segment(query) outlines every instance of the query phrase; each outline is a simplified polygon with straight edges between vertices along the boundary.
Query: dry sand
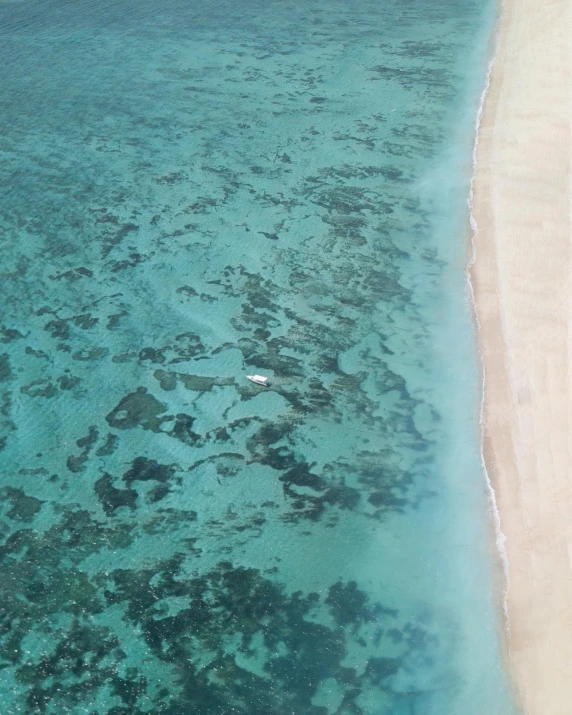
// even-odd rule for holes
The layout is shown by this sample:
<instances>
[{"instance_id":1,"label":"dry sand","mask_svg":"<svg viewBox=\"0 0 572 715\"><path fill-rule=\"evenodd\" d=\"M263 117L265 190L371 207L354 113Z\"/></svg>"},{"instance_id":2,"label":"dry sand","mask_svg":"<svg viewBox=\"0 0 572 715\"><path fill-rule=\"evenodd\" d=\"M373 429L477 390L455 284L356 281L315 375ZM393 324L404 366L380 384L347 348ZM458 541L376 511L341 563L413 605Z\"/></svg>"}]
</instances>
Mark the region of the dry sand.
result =
<instances>
[{"instance_id":1,"label":"dry sand","mask_svg":"<svg viewBox=\"0 0 572 715\"><path fill-rule=\"evenodd\" d=\"M571 90L572 0L505 0L499 45L480 127L473 211L479 229L476 238L477 260L472 270L485 372L485 459L497 500L509 563L508 610L510 629L508 661L525 715L572 715L572 394L570 361L572 357L571 224Z\"/></svg>"}]
</instances>

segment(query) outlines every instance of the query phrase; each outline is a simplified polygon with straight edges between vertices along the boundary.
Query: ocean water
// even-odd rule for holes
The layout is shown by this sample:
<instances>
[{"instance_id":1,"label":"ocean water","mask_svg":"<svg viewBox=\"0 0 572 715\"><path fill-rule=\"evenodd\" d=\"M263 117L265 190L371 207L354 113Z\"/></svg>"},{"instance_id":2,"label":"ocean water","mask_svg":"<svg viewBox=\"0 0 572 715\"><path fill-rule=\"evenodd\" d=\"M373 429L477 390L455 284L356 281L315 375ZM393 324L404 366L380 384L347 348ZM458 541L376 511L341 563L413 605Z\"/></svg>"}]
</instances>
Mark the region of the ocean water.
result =
<instances>
[{"instance_id":1,"label":"ocean water","mask_svg":"<svg viewBox=\"0 0 572 715\"><path fill-rule=\"evenodd\" d=\"M500 658L501 588L479 446L479 367L464 271L469 239L467 208L474 127L495 10L492 0L302 0L182 1L0 0L0 248L1 252L0 713L120 715L508 715L513 713ZM257 387L244 377L254 372L270 376L271 388Z\"/></svg>"}]
</instances>

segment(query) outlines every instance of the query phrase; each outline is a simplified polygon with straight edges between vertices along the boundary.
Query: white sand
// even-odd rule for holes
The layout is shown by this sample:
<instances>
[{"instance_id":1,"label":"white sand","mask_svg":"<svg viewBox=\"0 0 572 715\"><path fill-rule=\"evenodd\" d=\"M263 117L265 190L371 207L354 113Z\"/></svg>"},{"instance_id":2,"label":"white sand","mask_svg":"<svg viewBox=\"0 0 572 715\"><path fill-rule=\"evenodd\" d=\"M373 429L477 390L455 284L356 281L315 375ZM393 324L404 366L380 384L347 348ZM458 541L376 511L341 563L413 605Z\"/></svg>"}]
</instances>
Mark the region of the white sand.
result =
<instances>
[{"instance_id":1,"label":"white sand","mask_svg":"<svg viewBox=\"0 0 572 715\"><path fill-rule=\"evenodd\" d=\"M485 459L496 495L509 563L508 615L510 624L509 663L525 715L572 715L572 398L570 361L572 357L571 224L571 92L572 0L506 0L497 54L480 128L473 212L479 229L476 239L477 259L472 271L485 367Z\"/></svg>"}]
</instances>

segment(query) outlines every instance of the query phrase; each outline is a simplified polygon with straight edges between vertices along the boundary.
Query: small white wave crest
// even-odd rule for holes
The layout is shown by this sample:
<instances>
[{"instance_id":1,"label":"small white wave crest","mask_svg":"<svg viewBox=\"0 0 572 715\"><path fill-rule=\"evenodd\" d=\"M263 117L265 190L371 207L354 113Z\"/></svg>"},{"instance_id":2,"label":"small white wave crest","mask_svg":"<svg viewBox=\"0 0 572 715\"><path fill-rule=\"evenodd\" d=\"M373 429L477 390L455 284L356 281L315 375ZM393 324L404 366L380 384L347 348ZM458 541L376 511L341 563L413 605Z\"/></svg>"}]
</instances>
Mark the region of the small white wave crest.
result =
<instances>
[{"instance_id":1,"label":"small white wave crest","mask_svg":"<svg viewBox=\"0 0 572 715\"><path fill-rule=\"evenodd\" d=\"M495 491L489 476L484 455L484 410L486 379L486 372L483 354L479 351L482 379L479 423L480 427L480 455L482 468L487 487L490 510L494 527L496 548L502 565L503 575L502 591L503 595L503 609L507 639L510 635L510 624L508 612L508 596L510 585L508 556L506 550L506 537L502 530L500 514L498 509ZM488 64L484 86L481 94L475 121L475 137L472 156L472 173L469 188L468 204L471 233L471 254L465 268L466 280L474 318L477 328L479 334L481 329L478 317L474 290L471 277L471 270L476 260L476 239L478 232L478 226L473 211L474 183L476 175L478 145L480 127L486 98L490 85L490 79L497 52L498 44L497 38L492 54L492 58Z\"/></svg>"}]
</instances>

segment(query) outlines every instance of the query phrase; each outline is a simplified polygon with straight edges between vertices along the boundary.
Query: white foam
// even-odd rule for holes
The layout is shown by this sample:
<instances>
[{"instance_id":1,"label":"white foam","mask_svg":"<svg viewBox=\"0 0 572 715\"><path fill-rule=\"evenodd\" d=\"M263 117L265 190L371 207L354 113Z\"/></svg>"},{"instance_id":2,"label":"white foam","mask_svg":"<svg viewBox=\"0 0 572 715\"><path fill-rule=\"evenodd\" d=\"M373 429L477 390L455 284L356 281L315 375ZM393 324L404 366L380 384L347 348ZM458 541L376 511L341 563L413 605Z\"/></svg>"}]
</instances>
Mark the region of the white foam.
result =
<instances>
[{"instance_id":1,"label":"white foam","mask_svg":"<svg viewBox=\"0 0 572 715\"><path fill-rule=\"evenodd\" d=\"M503 610L507 637L510 636L510 624L508 612L508 596L510 585L508 556L505 548L506 537L502 530L501 519L498 509L495 491L489 476L484 457L484 407L486 380L486 372L483 354L479 351L482 379L482 387L479 422L480 426L480 454L483 473L485 477L489 499L489 503L495 531L495 543L503 569ZM478 232L478 226L473 213L473 190L476 173L479 132L485 101L490 85L490 79L498 48L498 35L491 58L487 68L485 83L480 99L475 122L475 137L472 158L472 174L470 182L468 199L469 217L471 229L471 255L467 263L465 271L467 284L477 330L479 334L481 329L478 317L474 291L471 276L471 270L476 260L476 239Z\"/></svg>"}]
</instances>

